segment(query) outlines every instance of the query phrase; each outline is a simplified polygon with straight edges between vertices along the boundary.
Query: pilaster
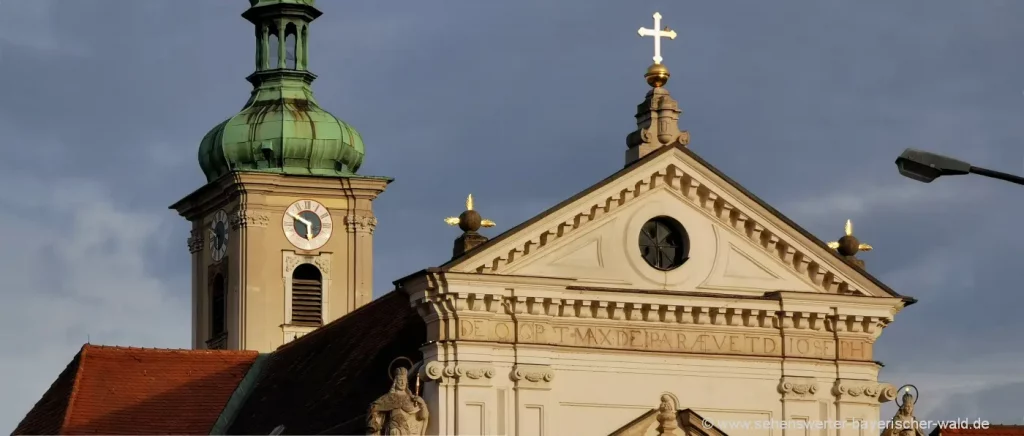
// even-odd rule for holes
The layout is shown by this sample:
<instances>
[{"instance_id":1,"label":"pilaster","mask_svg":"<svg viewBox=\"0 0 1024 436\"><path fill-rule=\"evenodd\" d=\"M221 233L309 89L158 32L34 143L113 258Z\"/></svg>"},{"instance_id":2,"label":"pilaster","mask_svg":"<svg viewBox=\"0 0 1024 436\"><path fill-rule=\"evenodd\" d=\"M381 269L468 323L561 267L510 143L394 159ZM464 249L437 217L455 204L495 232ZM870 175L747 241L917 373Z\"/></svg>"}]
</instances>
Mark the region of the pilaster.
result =
<instances>
[{"instance_id":1,"label":"pilaster","mask_svg":"<svg viewBox=\"0 0 1024 436\"><path fill-rule=\"evenodd\" d=\"M438 361L433 361L424 366L423 374L427 380L435 381L439 389L445 390L448 397L446 412L453 412L445 424L447 433L435 433L440 434L479 435L499 434L499 417L503 412L501 408L502 400L495 389L495 379L498 373L496 367L490 362L461 362L447 365ZM449 425L454 424L454 432Z\"/></svg>"},{"instance_id":2,"label":"pilaster","mask_svg":"<svg viewBox=\"0 0 1024 436\"><path fill-rule=\"evenodd\" d=\"M894 399L897 393L896 387L887 383L880 383L869 380L845 379L841 378L836 380L832 388L831 392L835 399L835 412L836 420L848 424L839 429L838 436L866 436L870 434L875 434L878 430L871 430L863 424L871 424L879 419L880 404ZM858 427L854 423L862 424Z\"/></svg>"},{"instance_id":3,"label":"pilaster","mask_svg":"<svg viewBox=\"0 0 1024 436\"><path fill-rule=\"evenodd\" d=\"M792 435L827 436L828 432L827 428L814 429L813 425L828 420L827 399L827 389L822 389L817 379L813 377L783 376L779 383L778 390L782 397L783 420L791 422L803 422L809 425L806 429L782 429L782 434L788 436Z\"/></svg>"},{"instance_id":4,"label":"pilaster","mask_svg":"<svg viewBox=\"0 0 1024 436\"><path fill-rule=\"evenodd\" d=\"M370 214L373 213L366 210L365 214L357 214L347 215L343 218L349 240L348 249L348 277L350 293L348 306L350 311L354 310L371 301L373 284L373 233L377 224L377 219Z\"/></svg>"},{"instance_id":5,"label":"pilaster","mask_svg":"<svg viewBox=\"0 0 1024 436\"><path fill-rule=\"evenodd\" d=\"M518 364L513 367L511 375L514 385L516 418L515 423L515 434L521 436L538 436L551 434L552 429L551 420L557 405L551 392L555 378L555 371L548 365L534 365Z\"/></svg>"}]
</instances>

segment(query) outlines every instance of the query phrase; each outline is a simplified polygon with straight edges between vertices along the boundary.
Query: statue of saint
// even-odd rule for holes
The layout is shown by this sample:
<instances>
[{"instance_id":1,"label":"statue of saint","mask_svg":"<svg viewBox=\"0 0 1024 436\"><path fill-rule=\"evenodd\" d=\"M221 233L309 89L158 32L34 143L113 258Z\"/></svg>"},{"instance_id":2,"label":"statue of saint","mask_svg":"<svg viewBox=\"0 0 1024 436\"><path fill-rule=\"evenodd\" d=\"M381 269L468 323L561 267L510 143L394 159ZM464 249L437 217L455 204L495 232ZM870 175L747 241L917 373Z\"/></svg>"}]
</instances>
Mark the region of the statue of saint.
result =
<instances>
[{"instance_id":1,"label":"statue of saint","mask_svg":"<svg viewBox=\"0 0 1024 436\"><path fill-rule=\"evenodd\" d=\"M408 369L401 367L395 369L392 387L389 392L380 397L371 404L367 416L367 435L384 436L420 436L425 435L429 416L428 408L424 400L410 391L408 384Z\"/></svg>"},{"instance_id":2,"label":"statue of saint","mask_svg":"<svg viewBox=\"0 0 1024 436\"><path fill-rule=\"evenodd\" d=\"M889 427L883 432L883 436L918 436L919 425L913 414L914 404L915 399L908 389L904 394L902 398L902 403L892 420Z\"/></svg>"}]
</instances>

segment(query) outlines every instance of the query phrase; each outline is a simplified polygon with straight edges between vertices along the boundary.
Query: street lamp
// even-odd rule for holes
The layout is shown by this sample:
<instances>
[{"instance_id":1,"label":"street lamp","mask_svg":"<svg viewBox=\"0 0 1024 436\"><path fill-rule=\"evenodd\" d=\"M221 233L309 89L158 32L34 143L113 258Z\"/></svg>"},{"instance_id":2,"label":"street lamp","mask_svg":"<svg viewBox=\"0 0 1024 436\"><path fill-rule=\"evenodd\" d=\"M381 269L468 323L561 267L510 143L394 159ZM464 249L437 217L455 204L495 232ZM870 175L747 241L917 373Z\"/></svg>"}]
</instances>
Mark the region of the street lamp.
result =
<instances>
[{"instance_id":1,"label":"street lamp","mask_svg":"<svg viewBox=\"0 0 1024 436\"><path fill-rule=\"evenodd\" d=\"M973 166L968 163L949 157L925 151L908 148L895 161L901 175L921 182L928 183L941 176L959 175L971 173L1024 185L1024 177Z\"/></svg>"}]
</instances>

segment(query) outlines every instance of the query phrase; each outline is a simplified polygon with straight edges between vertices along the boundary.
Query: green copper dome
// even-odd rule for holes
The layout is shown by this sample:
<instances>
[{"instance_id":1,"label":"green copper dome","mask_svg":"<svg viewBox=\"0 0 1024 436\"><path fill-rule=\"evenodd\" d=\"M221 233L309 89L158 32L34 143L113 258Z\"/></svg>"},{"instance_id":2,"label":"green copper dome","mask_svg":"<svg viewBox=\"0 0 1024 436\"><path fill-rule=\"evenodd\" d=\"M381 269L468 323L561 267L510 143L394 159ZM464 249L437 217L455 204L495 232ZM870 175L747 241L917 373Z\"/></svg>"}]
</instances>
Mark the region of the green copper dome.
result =
<instances>
[{"instance_id":1,"label":"green copper dome","mask_svg":"<svg viewBox=\"0 0 1024 436\"><path fill-rule=\"evenodd\" d=\"M254 86L250 99L239 113L213 128L202 140L199 150L199 163L208 180L212 181L232 171L250 171L329 176L354 175L364 159L364 145L358 132L351 126L319 107L309 86L317 76L307 71L308 24L320 15L312 0L249 0L252 7L242 15L256 25L257 44L256 71L247 78Z\"/></svg>"}]
</instances>

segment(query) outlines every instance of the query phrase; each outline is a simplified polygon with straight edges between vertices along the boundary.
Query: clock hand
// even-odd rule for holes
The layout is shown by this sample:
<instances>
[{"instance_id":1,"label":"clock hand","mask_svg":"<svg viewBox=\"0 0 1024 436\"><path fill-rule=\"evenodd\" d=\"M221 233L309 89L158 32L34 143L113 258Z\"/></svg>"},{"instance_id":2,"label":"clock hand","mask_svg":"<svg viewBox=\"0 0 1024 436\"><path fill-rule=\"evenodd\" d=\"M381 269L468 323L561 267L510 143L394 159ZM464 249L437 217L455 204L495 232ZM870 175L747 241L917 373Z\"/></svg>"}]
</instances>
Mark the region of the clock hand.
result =
<instances>
[{"instance_id":1,"label":"clock hand","mask_svg":"<svg viewBox=\"0 0 1024 436\"><path fill-rule=\"evenodd\" d=\"M311 222L301 217L301 216L290 211L288 211L288 213L291 217L307 226L311 226Z\"/></svg>"},{"instance_id":2,"label":"clock hand","mask_svg":"<svg viewBox=\"0 0 1024 436\"><path fill-rule=\"evenodd\" d=\"M306 228L306 236L307 240L311 240L313 238L311 230L311 225L307 225Z\"/></svg>"}]
</instances>

